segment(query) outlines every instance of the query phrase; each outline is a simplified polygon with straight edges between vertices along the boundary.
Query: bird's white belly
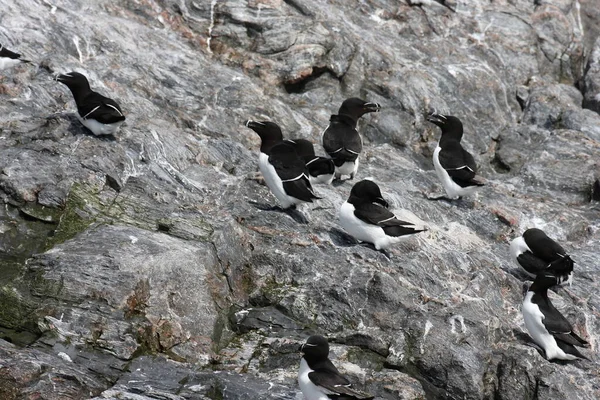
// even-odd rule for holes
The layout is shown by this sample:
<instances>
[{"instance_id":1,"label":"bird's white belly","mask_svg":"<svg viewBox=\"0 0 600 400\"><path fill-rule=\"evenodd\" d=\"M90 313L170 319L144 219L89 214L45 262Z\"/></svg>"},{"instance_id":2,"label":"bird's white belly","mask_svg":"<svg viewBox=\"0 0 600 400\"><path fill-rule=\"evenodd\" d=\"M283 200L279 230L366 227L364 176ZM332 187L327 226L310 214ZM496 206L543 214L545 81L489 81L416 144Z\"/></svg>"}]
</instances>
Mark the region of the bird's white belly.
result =
<instances>
[{"instance_id":1,"label":"bird's white belly","mask_svg":"<svg viewBox=\"0 0 600 400\"><path fill-rule=\"evenodd\" d=\"M454 182L445 169L441 165L439 161L439 154L442 148L438 145L435 150L433 156L433 161L436 173L442 184L449 198L453 199L457 199L460 197L473 194L478 186L472 186L464 188Z\"/></svg>"},{"instance_id":2,"label":"bird's white belly","mask_svg":"<svg viewBox=\"0 0 600 400\"><path fill-rule=\"evenodd\" d=\"M334 176L334 174L324 174L317 177L310 176L309 179L311 183L311 185L314 184L331 184L333 180Z\"/></svg>"},{"instance_id":3,"label":"bird's white belly","mask_svg":"<svg viewBox=\"0 0 600 400\"><path fill-rule=\"evenodd\" d=\"M544 349L548 360L555 358L565 360L573 360L578 358L574 356L564 353L562 349L559 348L554 337L546 329L542 321L544 317L538 306L531 301L534 294L533 292L527 292L526 296L523 302L522 311L525 325L531 337L538 345Z\"/></svg>"},{"instance_id":4,"label":"bird's white belly","mask_svg":"<svg viewBox=\"0 0 600 400\"><path fill-rule=\"evenodd\" d=\"M344 175L349 175L353 177L356 173L358 169L359 163L359 159L357 158L354 162L350 161L346 162L339 167L335 166L335 175L339 178Z\"/></svg>"},{"instance_id":5,"label":"bird's white belly","mask_svg":"<svg viewBox=\"0 0 600 400\"><path fill-rule=\"evenodd\" d=\"M293 205L301 203L302 201L286 194L282 182L275 169L268 161L268 155L261 152L259 156L259 168L265 180L266 184L280 203L282 208L286 209Z\"/></svg>"},{"instance_id":6,"label":"bird's white belly","mask_svg":"<svg viewBox=\"0 0 600 400\"><path fill-rule=\"evenodd\" d=\"M402 241L406 237L395 237L386 235L383 229L377 225L369 224L361 220L354 215L355 208L351 203L345 202L340 209L339 216L340 224L345 231L358 240L373 244L377 250L384 249L395 243Z\"/></svg>"},{"instance_id":7,"label":"bird's white belly","mask_svg":"<svg viewBox=\"0 0 600 400\"><path fill-rule=\"evenodd\" d=\"M0 57L0 70L7 69L17 65L21 63L22 62L18 59L13 59L5 57Z\"/></svg>"},{"instance_id":8,"label":"bird's white belly","mask_svg":"<svg viewBox=\"0 0 600 400\"><path fill-rule=\"evenodd\" d=\"M301 360L298 378L298 382L301 390L304 396L305 400L330 400L326 393L323 392L322 389L312 383L309 378L308 374L313 371L308 365L303 357Z\"/></svg>"},{"instance_id":9,"label":"bird's white belly","mask_svg":"<svg viewBox=\"0 0 600 400\"><path fill-rule=\"evenodd\" d=\"M101 123L96 120L92 119L83 119L77 112L76 114L81 123L92 132L95 136L106 135L113 135L123 123L125 121L120 121L115 123L109 124L105 124Z\"/></svg>"}]
</instances>

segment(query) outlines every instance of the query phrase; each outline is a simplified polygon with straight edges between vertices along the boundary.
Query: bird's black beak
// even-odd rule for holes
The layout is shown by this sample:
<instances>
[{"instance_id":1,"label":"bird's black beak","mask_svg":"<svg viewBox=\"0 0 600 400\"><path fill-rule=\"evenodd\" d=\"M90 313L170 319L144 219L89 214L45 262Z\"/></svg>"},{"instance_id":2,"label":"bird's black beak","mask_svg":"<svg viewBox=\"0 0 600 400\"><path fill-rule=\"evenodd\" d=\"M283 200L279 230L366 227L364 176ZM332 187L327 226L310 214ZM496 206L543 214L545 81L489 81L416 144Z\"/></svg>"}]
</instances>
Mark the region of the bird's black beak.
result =
<instances>
[{"instance_id":1,"label":"bird's black beak","mask_svg":"<svg viewBox=\"0 0 600 400\"><path fill-rule=\"evenodd\" d=\"M303 352L304 344L302 344L298 349L299 352Z\"/></svg>"},{"instance_id":2,"label":"bird's black beak","mask_svg":"<svg viewBox=\"0 0 600 400\"><path fill-rule=\"evenodd\" d=\"M443 124L446 122L446 118L444 115L440 114L434 109L429 109L427 117L427 120L437 125Z\"/></svg>"},{"instance_id":3,"label":"bird's black beak","mask_svg":"<svg viewBox=\"0 0 600 400\"><path fill-rule=\"evenodd\" d=\"M57 81L63 83L68 80L68 76L66 75L60 74L55 77L56 82Z\"/></svg>"},{"instance_id":4,"label":"bird's black beak","mask_svg":"<svg viewBox=\"0 0 600 400\"><path fill-rule=\"evenodd\" d=\"M381 108L381 106L377 103L368 102L363 105L364 109L367 113L374 112L379 112Z\"/></svg>"},{"instance_id":5,"label":"bird's black beak","mask_svg":"<svg viewBox=\"0 0 600 400\"><path fill-rule=\"evenodd\" d=\"M261 127L265 125L264 123L256 121L250 120L248 120L243 124L247 127L254 130L259 127Z\"/></svg>"}]
</instances>

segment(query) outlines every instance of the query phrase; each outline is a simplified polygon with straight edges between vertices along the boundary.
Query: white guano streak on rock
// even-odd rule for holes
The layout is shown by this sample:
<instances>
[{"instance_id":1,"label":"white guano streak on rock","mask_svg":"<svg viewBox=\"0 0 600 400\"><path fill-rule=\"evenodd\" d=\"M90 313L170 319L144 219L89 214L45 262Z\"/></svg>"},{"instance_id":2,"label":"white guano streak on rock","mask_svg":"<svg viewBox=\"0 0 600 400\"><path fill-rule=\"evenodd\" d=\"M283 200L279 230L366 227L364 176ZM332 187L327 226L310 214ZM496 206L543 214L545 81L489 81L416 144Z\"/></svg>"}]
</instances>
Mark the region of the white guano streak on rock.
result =
<instances>
[{"instance_id":1,"label":"white guano streak on rock","mask_svg":"<svg viewBox=\"0 0 600 400\"><path fill-rule=\"evenodd\" d=\"M63 352L59 352L57 355L57 356L65 361L73 363L71 357L67 354Z\"/></svg>"},{"instance_id":2,"label":"white guano streak on rock","mask_svg":"<svg viewBox=\"0 0 600 400\"><path fill-rule=\"evenodd\" d=\"M362 306L357 309L357 313L360 317L359 318L358 328L361 329L366 329L367 327L364 323L362 316L363 315L363 311L368 307L369 297L369 287L368 289L369 284L375 276L375 270L371 275L366 281L364 285L365 296L364 299Z\"/></svg>"},{"instance_id":3,"label":"white guano streak on rock","mask_svg":"<svg viewBox=\"0 0 600 400\"><path fill-rule=\"evenodd\" d=\"M83 55L80 49L79 43L80 41L79 37L76 34L73 39L73 43L75 44L76 49L79 56L79 60L82 65L84 63L83 59Z\"/></svg>"},{"instance_id":4,"label":"white guano streak on rock","mask_svg":"<svg viewBox=\"0 0 600 400\"><path fill-rule=\"evenodd\" d=\"M575 0L574 5L575 3L576 16L577 24L574 28L574 32L575 36L580 37L582 36L584 31L582 22L581 17L581 9L580 5L579 0Z\"/></svg>"},{"instance_id":5,"label":"white guano streak on rock","mask_svg":"<svg viewBox=\"0 0 600 400\"><path fill-rule=\"evenodd\" d=\"M464 317L461 315L454 315L449 318L449 322L451 325L451 331L453 334L457 334L456 327L456 322L457 320L460 324L460 329L461 333L466 333L467 331L466 325L465 325L464 321Z\"/></svg>"},{"instance_id":6,"label":"white guano streak on rock","mask_svg":"<svg viewBox=\"0 0 600 400\"><path fill-rule=\"evenodd\" d=\"M52 4L47 0L43 0L43 2L49 6L51 8L50 13L51 14L55 14L56 10L57 10L57 6L56 6Z\"/></svg>"},{"instance_id":7,"label":"white guano streak on rock","mask_svg":"<svg viewBox=\"0 0 600 400\"><path fill-rule=\"evenodd\" d=\"M210 43L212 38L212 31L215 25L214 14L214 10L217 3L217 0L211 0L210 13L210 24L208 29L207 48L208 53L212 54L212 51L210 47Z\"/></svg>"},{"instance_id":8,"label":"white guano streak on rock","mask_svg":"<svg viewBox=\"0 0 600 400\"><path fill-rule=\"evenodd\" d=\"M185 186L188 185L192 187L200 192L202 192L201 188L196 183L185 176L167 160L166 155L167 153L164 147L163 143L155 130L151 130L151 133L158 145L159 151L161 158L155 160L157 164L161 167L168 173Z\"/></svg>"},{"instance_id":9,"label":"white guano streak on rock","mask_svg":"<svg viewBox=\"0 0 600 400\"><path fill-rule=\"evenodd\" d=\"M433 326L433 325L428 319L425 324L425 326L422 340L420 346L420 354L424 354L424 344L426 337Z\"/></svg>"}]
</instances>

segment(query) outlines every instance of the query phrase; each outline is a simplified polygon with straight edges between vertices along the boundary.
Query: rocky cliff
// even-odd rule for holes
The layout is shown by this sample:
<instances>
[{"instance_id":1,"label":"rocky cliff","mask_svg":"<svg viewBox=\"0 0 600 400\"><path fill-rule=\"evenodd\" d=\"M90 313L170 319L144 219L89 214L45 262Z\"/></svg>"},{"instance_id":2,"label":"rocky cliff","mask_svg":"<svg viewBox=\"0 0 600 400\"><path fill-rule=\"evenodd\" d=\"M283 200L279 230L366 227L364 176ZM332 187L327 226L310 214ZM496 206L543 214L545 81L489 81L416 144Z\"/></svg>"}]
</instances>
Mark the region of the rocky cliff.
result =
<instances>
[{"instance_id":1,"label":"rocky cliff","mask_svg":"<svg viewBox=\"0 0 600 400\"><path fill-rule=\"evenodd\" d=\"M0 42L36 62L4 72L0 82L0 333L0 399L303 399L297 386L298 346L312 332L329 336L334 361L359 387L385 399L600 399L600 371L595 361L547 362L524 330L520 307L527 281L508 257L508 241L530 227L540 227L564 246L576 262L575 283L550 295L554 303L592 345L584 354L598 358L599 309L600 199L600 5L597 0L403 0L228 0L97 0L3 0ZM301 137L316 141L344 98L356 96L382 104L382 112L364 117L359 124L366 145L357 179L373 177L396 212L424 222L431 230L392 249L390 258L354 242L337 226L337 209L348 196L352 183L315 187L322 199L300 208L310 221L302 226L285 214L263 210L276 202L256 174L259 138L242 124L248 118L278 121L287 137ZM488 184L475 198L454 202L426 201L425 194L441 190L430 159L440 131L424 119L428 107L460 117L465 126L464 146L473 153ZM52 76L74 70L87 74L94 89L119 101L128 119L116 138L93 137L75 118L73 96Z\"/></svg>"}]
</instances>

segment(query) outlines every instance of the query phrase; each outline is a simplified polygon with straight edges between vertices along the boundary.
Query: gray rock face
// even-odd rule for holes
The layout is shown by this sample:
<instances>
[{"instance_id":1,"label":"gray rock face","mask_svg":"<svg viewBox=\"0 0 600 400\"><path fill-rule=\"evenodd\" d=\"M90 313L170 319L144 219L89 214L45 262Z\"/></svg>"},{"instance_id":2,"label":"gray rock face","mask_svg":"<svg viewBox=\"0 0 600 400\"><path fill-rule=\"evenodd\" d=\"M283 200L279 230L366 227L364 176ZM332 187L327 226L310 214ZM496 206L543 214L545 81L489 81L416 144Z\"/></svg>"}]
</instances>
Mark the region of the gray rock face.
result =
<instances>
[{"instance_id":1,"label":"gray rock face","mask_svg":"<svg viewBox=\"0 0 600 400\"><path fill-rule=\"evenodd\" d=\"M584 97L583 106L600 114L600 40L597 40L593 48L588 60L584 82Z\"/></svg>"},{"instance_id":2,"label":"gray rock face","mask_svg":"<svg viewBox=\"0 0 600 400\"><path fill-rule=\"evenodd\" d=\"M526 281L508 256L508 241L529 227L540 227L564 246L576 262L575 284L551 294L552 301L592 346L583 353L596 360L600 305L597 256L600 252L599 193L600 116L596 107L599 9L592 0L512 1L319 1L313 0L153 1L149 2L65 0L59 3L5 0L0 41L36 63L1 72L0 85L0 362L0 399L303 399L296 382L300 344L313 332L329 336L333 361L356 386L383 399L598 399L600 386L595 362L548 363L525 332L520 310ZM343 100L354 95L382 104L382 112L363 117L358 125L365 144L357 179L373 177L397 215L426 224L431 229L391 249L391 258L358 244L337 225L337 210L349 194L353 182L315 188L321 200L299 207L310 223L302 226L284 213L264 210L277 202L256 176L259 138L242 124L247 118L274 120L283 127L285 138L300 137L316 141ZM441 132L423 117L429 107L460 117L466 129L462 144L473 153L488 184L473 198L452 202L428 202L423 195L441 190L430 159ZM52 72L84 72L94 89L119 101L128 119L115 138L95 138L74 118L75 105L70 93L52 78Z\"/></svg>"}]
</instances>

